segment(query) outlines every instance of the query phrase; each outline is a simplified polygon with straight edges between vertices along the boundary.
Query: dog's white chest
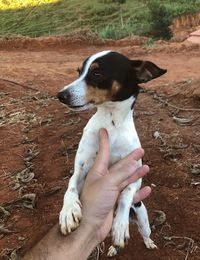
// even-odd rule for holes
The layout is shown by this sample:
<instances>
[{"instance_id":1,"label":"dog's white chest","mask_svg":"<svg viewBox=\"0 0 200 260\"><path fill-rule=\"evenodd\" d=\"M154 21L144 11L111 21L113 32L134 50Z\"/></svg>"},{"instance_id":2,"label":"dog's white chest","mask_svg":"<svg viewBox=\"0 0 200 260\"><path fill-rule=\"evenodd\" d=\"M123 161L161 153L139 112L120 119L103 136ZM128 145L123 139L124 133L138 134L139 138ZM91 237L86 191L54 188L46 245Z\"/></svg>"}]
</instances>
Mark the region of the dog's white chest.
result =
<instances>
[{"instance_id":1,"label":"dog's white chest","mask_svg":"<svg viewBox=\"0 0 200 260\"><path fill-rule=\"evenodd\" d=\"M104 107L99 109L96 113L89 121L84 130L77 154L77 158L80 163L85 162L89 165L93 163L99 148L99 139L98 132L100 128L105 128L107 131L109 136L110 150L110 164L114 163L118 160L125 156L137 148L141 146L135 127L133 120L132 112L130 109L127 113L127 105L133 101L128 99L124 105L126 109L124 112L122 104L118 104L120 107L117 109L112 107L109 109Z\"/></svg>"}]
</instances>

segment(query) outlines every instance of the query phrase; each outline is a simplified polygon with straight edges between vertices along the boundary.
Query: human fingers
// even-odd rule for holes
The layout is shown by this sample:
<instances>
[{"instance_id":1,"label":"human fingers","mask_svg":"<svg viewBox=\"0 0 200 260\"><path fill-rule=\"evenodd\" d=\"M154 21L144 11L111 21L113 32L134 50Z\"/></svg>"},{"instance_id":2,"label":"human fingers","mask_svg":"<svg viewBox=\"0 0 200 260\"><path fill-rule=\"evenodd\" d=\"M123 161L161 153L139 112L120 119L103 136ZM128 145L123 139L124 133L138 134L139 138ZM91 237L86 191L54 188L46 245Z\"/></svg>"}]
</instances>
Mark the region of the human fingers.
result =
<instances>
[{"instance_id":1,"label":"human fingers","mask_svg":"<svg viewBox=\"0 0 200 260\"><path fill-rule=\"evenodd\" d=\"M94 164L88 175L89 177L95 180L98 178L103 176L108 171L109 159L110 154L109 145L109 140L108 135L106 129L101 128L99 131L99 151L94 163Z\"/></svg>"},{"instance_id":2,"label":"human fingers","mask_svg":"<svg viewBox=\"0 0 200 260\"><path fill-rule=\"evenodd\" d=\"M131 177L138 168L138 164L137 161L133 160L129 159L131 160L126 160L126 162L123 162L120 166L113 168L110 171L109 169L109 174L105 177L108 179L116 186L120 189L120 187L122 184L123 183Z\"/></svg>"},{"instance_id":3,"label":"human fingers","mask_svg":"<svg viewBox=\"0 0 200 260\"><path fill-rule=\"evenodd\" d=\"M110 153L108 133L107 133L106 129L102 128L99 131L99 151L94 164L95 171L102 173L102 176L106 171L107 173L109 162L109 157Z\"/></svg>"},{"instance_id":4,"label":"human fingers","mask_svg":"<svg viewBox=\"0 0 200 260\"><path fill-rule=\"evenodd\" d=\"M137 203L143 200L149 196L151 192L151 187L147 186L146 186L142 188L138 191L136 193L133 199L133 203Z\"/></svg>"},{"instance_id":5,"label":"human fingers","mask_svg":"<svg viewBox=\"0 0 200 260\"><path fill-rule=\"evenodd\" d=\"M130 177L124 180L125 181L121 183L120 186L120 190L122 190L128 185L131 183L132 183L145 176L149 171L149 166L147 165L143 165L140 167L134 172L133 173Z\"/></svg>"},{"instance_id":6,"label":"human fingers","mask_svg":"<svg viewBox=\"0 0 200 260\"><path fill-rule=\"evenodd\" d=\"M144 150L142 148L138 148L132 152L122 159L118 161L118 162L111 166L109 170L112 171L112 170L115 171L122 167L122 166L127 164L129 162L133 161L137 161L141 159L144 155Z\"/></svg>"}]
</instances>

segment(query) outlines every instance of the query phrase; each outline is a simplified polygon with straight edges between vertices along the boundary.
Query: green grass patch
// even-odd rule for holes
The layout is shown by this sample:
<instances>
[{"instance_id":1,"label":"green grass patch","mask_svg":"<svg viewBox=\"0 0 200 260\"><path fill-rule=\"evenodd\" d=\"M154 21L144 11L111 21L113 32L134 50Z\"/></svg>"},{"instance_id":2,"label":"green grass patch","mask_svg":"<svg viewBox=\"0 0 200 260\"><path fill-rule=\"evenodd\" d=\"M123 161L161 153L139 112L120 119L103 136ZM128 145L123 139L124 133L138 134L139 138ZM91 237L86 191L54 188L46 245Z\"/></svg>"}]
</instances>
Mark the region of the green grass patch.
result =
<instances>
[{"instance_id":1,"label":"green grass patch","mask_svg":"<svg viewBox=\"0 0 200 260\"><path fill-rule=\"evenodd\" d=\"M127 0L122 4L118 4L117 2L101 0L58 0L1 0L0 3L0 36L9 36L18 35L34 37L52 35L65 35L79 29L77 30L88 28L97 33L103 38L111 38L116 39L131 35L151 35L155 28L155 18L152 22L150 7L149 9L148 3L152 1L143 0L139 1L133 0ZM173 18L183 14L200 11L200 0L173 0L153 0L164 7L165 13L170 23Z\"/></svg>"},{"instance_id":2,"label":"green grass patch","mask_svg":"<svg viewBox=\"0 0 200 260\"><path fill-rule=\"evenodd\" d=\"M151 38L149 38L145 41L144 46L145 48L150 49L157 47L156 46L155 39Z\"/></svg>"}]
</instances>

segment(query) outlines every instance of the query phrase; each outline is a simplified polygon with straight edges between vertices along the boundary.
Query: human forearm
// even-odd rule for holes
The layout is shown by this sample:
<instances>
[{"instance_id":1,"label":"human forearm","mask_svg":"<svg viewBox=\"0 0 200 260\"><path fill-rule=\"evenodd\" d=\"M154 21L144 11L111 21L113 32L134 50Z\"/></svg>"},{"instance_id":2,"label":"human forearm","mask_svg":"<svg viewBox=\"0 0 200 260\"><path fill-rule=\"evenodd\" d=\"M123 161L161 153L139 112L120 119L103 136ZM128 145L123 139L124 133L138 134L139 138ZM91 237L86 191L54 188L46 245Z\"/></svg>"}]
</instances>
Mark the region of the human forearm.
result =
<instances>
[{"instance_id":1,"label":"human forearm","mask_svg":"<svg viewBox=\"0 0 200 260\"><path fill-rule=\"evenodd\" d=\"M82 260L87 259L93 249L97 244L97 239L94 231L88 226L86 227L82 225L75 231L71 234L65 237L66 236L61 235L57 225L55 225L41 241L22 259L25 260L58 260L56 259L63 260L75 260L73 259Z\"/></svg>"}]
</instances>

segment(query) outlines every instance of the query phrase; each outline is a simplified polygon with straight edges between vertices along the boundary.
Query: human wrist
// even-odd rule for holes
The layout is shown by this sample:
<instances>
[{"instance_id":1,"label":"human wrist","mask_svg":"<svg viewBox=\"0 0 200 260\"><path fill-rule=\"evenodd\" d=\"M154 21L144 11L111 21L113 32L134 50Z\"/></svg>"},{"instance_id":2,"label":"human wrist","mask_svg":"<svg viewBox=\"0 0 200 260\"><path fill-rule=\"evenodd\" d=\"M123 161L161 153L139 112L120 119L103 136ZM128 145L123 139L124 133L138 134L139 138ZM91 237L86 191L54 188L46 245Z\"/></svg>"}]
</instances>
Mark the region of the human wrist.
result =
<instances>
[{"instance_id":1,"label":"human wrist","mask_svg":"<svg viewBox=\"0 0 200 260\"><path fill-rule=\"evenodd\" d=\"M79 229L80 234L84 234L85 238L86 236L88 240L88 243L94 246L94 247L100 243L101 242L98 234L98 230L97 226L83 220L82 220L78 229L77 228L77 232Z\"/></svg>"},{"instance_id":2,"label":"human wrist","mask_svg":"<svg viewBox=\"0 0 200 260\"><path fill-rule=\"evenodd\" d=\"M79 227L67 237L67 240L70 244L71 242L72 249L70 253L73 253L69 255L69 251L67 249L66 256L69 259L73 259L74 254L76 255L76 259L79 260L79 259L84 260L82 259L87 259L93 250L98 244L99 242L97 238L99 238L98 237L94 231L93 227L87 223L81 221L81 223Z\"/></svg>"}]
</instances>

